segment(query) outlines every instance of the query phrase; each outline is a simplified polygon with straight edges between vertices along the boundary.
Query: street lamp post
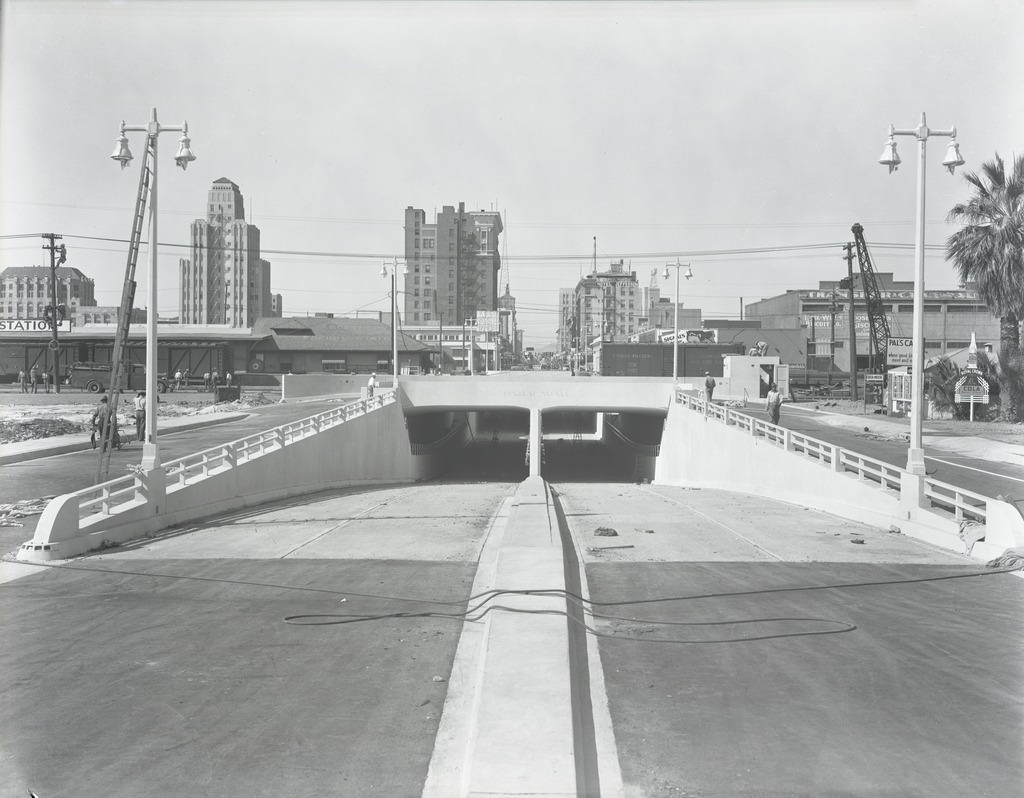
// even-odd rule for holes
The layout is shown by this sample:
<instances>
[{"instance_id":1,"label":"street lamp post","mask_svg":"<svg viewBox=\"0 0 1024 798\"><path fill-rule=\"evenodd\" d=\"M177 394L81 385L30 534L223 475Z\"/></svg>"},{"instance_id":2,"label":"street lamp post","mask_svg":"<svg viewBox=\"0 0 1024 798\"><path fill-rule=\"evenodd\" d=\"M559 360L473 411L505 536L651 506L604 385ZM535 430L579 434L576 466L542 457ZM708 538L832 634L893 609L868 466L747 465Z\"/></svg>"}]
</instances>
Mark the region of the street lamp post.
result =
<instances>
[{"instance_id":1,"label":"street lamp post","mask_svg":"<svg viewBox=\"0 0 1024 798\"><path fill-rule=\"evenodd\" d=\"M391 294L392 350L392 363L393 379L392 388L397 389L399 371L398 358L398 294L397 290L398 258L393 261L390 271L391 281ZM385 262L381 269L381 276L387 278L389 271L388 266Z\"/></svg>"},{"instance_id":2,"label":"street lamp post","mask_svg":"<svg viewBox=\"0 0 1024 798\"><path fill-rule=\"evenodd\" d=\"M669 276L669 268L675 268L674 326L673 345L673 381L678 380L678 351L679 343L678 339L679 327L679 281L680 269L685 267L686 269L684 276L687 280L691 279L693 275L689 264L681 264L678 259L675 264L666 264L663 275L666 280Z\"/></svg>"},{"instance_id":3,"label":"street lamp post","mask_svg":"<svg viewBox=\"0 0 1024 798\"><path fill-rule=\"evenodd\" d=\"M184 171L195 156L191 151L187 120L180 126L161 125L157 119L157 111L153 107L150 122L145 125L127 125L122 121L120 132L111 158L120 162L123 170L133 158L128 146L127 132L145 132L147 136L147 154L151 176L149 191L149 266L148 275L149 303L147 315L146 382L146 438L143 445L142 469L148 471L160 466L157 435L158 353L157 345L158 328L157 249L158 245L157 222L157 142L160 132L182 132L175 158L176 163Z\"/></svg>"},{"instance_id":4,"label":"street lamp post","mask_svg":"<svg viewBox=\"0 0 1024 798\"><path fill-rule=\"evenodd\" d=\"M908 452L907 471L914 475L925 476L923 441L924 352L923 313L924 286L925 186L926 142L931 135L952 138L948 145L946 155L942 163L952 174L957 166L963 165L964 161L959 152L955 127L948 130L933 130L926 125L926 115L922 112L919 127L911 129L896 129L890 123L889 136L879 163L888 166L890 175L902 162L896 150L895 136L915 136L919 145L915 242L915 264L911 396L911 434Z\"/></svg>"}]
</instances>

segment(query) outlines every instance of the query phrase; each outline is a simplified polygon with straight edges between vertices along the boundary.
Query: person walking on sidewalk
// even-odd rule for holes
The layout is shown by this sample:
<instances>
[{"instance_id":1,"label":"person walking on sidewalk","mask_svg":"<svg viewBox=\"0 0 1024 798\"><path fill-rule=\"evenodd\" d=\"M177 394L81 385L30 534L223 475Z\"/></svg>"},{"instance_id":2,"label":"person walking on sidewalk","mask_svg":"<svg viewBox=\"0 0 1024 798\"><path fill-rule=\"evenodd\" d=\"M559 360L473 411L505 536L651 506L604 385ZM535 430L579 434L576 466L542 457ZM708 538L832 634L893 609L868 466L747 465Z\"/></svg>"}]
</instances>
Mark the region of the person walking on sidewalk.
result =
<instances>
[{"instance_id":1,"label":"person walking on sidewalk","mask_svg":"<svg viewBox=\"0 0 1024 798\"><path fill-rule=\"evenodd\" d=\"M20 385L22 393L28 393L28 377L26 372L23 368L19 372L18 378Z\"/></svg>"},{"instance_id":2,"label":"person walking on sidewalk","mask_svg":"<svg viewBox=\"0 0 1024 798\"><path fill-rule=\"evenodd\" d=\"M705 384L706 398L707 402L711 403L713 399L713 395L716 385L715 379L711 376L709 371L705 371Z\"/></svg>"},{"instance_id":3,"label":"person walking on sidewalk","mask_svg":"<svg viewBox=\"0 0 1024 798\"><path fill-rule=\"evenodd\" d=\"M38 374L37 370L34 365L30 370L30 375L31 391L33 394L37 393Z\"/></svg>"},{"instance_id":4,"label":"person walking on sidewalk","mask_svg":"<svg viewBox=\"0 0 1024 798\"><path fill-rule=\"evenodd\" d=\"M50 372L45 370L41 374L44 391L46 394L50 393Z\"/></svg>"},{"instance_id":5,"label":"person walking on sidewalk","mask_svg":"<svg viewBox=\"0 0 1024 798\"><path fill-rule=\"evenodd\" d=\"M766 399L766 409L769 415L772 424L778 425L780 418L780 413L782 401L782 397L775 383L770 383L769 390Z\"/></svg>"},{"instance_id":6,"label":"person walking on sidewalk","mask_svg":"<svg viewBox=\"0 0 1024 798\"><path fill-rule=\"evenodd\" d=\"M142 391L137 393L133 401L135 417L136 435L136 440L140 442L144 441L146 430L146 393Z\"/></svg>"},{"instance_id":7,"label":"person walking on sidewalk","mask_svg":"<svg viewBox=\"0 0 1024 798\"><path fill-rule=\"evenodd\" d=\"M367 386L367 398L373 398L377 382L375 373L372 373L368 381Z\"/></svg>"}]
</instances>

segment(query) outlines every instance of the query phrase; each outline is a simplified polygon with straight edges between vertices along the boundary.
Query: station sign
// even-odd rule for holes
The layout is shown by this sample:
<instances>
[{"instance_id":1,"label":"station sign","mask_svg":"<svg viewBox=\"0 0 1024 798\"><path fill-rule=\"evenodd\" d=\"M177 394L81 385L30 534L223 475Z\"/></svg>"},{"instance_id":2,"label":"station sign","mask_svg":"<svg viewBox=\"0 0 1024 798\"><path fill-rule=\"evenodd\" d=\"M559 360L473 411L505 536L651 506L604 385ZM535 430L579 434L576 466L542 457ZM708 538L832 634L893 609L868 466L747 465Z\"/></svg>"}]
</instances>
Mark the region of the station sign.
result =
<instances>
[{"instance_id":1,"label":"station sign","mask_svg":"<svg viewBox=\"0 0 1024 798\"><path fill-rule=\"evenodd\" d=\"M899 366L913 366L913 338L889 337L886 352L886 363L888 367Z\"/></svg>"},{"instance_id":2,"label":"station sign","mask_svg":"<svg viewBox=\"0 0 1024 798\"><path fill-rule=\"evenodd\" d=\"M51 323L45 319L0 319L0 334L52 334L53 330ZM71 319L66 319L57 324L57 332L72 333Z\"/></svg>"}]
</instances>

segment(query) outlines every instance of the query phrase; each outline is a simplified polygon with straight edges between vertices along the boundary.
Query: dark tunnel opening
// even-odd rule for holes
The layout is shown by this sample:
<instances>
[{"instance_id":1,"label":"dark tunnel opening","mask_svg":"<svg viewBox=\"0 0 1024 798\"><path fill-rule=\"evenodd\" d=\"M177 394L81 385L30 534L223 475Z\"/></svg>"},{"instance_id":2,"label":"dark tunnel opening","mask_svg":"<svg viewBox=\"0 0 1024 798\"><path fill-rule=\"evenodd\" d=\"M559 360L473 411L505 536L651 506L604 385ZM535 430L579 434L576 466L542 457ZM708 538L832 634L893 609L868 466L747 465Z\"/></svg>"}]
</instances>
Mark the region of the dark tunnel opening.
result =
<instances>
[{"instance_id":1,"label":"dark tunnel opening","mask_svg":"<svg viewBox=\"0 0 1024 798\"><path fill-rule=\"evenodd\" d=\"M653 478L654 465L664 422L663 416L650 413L599 413L592 411L557 410L542 413L542 452L541 477L552 482L639 482ZM485 481L520 482L529 475L528 445L530 416L527 410L511 408L485 411L448 411L407 416L407 426L414 451L447 444L439 478L445 481Z\"/></svg>"}]
</instances>

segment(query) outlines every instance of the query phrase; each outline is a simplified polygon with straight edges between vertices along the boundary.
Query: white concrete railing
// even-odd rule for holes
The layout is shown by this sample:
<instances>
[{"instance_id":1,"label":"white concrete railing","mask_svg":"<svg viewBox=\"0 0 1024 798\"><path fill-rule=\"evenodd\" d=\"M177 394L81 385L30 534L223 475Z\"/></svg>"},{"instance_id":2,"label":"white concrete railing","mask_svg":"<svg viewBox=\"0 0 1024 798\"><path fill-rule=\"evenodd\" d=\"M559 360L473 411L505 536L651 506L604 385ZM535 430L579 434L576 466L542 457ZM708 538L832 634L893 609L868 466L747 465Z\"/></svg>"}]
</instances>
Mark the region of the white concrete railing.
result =
<instances>
[{"instance_id":1,"label":"white concrete railing","mask_svg":"<svg viewBox=\"0 0 1024 798\"><path fill-rule=\"evenodd\" d=\"M907 472L903 469L884 462L734 410L725 405L707 404L701 396L678 392L677 399L689 409L763 439L807 458L817 460L838 473L854 474L861 481L874 482L879 488L900 494L902 478ZM988 514L988 504L992 498L926 477L923 481L923 495L930 508L950 514L956 522L973 521L984 524Z\"/></svg>"},{"instance_id":2,"label":"white concrete railing","mask_svg":"<svg viewBox=\"0 0 1024 798\"><path fill-rule=\"evenodd\" d=\"M165 463L162 467L166 475L167 492L171 493L188 485L237 466L353 418L396 401L395 391L389 391L364 400L358 400L318 414L263 431ZM147 500L143 481L139 475L131 474L69 494L78 501L80 524L88 525L101 517L113 515L121 510Z\"/></svg>"}]
</instances>

